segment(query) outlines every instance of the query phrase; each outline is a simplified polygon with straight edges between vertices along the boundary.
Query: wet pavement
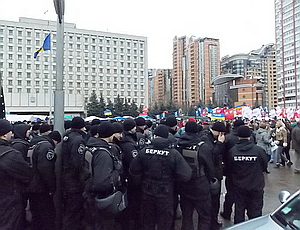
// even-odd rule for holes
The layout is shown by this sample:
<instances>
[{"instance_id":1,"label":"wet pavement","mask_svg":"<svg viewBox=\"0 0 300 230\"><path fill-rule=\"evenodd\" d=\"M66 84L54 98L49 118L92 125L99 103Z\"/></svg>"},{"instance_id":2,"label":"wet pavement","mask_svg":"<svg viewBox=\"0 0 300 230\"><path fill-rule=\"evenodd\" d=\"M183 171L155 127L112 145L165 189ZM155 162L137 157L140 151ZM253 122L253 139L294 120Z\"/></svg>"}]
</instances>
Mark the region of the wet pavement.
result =
<instances>
[{"instance_id":1,"label":"wet pavement","mask_svg":"<svg viewBox=\"0 0 300 230\"><path fill-rule=\"evenodd\" d=\"M295 174L293 164L290 168L286 166L285 167L275 168L275 164L269 164L269 170L271 173L265 175L265 183L266 183L264 195L264 200L263 215L271 212L277 208L280 204L278 197L279 192L284 190L289 191L291 194L300 189L300 174ZM227 221L219 217L219 221L223 223L224 228L233 225L233 221ZM224 200L224 196L226 191L224 185L222 186L221 201L221 211L222 209L222 205ZM176 230L181 230L181 220L176 220ZM196 230L197 216L194 212L194 225ZM293 162L294 156L294 152L292 149L290 152L292 160ZM232 218L233 220L233 215Z\"/></svg>"}]
</instances>

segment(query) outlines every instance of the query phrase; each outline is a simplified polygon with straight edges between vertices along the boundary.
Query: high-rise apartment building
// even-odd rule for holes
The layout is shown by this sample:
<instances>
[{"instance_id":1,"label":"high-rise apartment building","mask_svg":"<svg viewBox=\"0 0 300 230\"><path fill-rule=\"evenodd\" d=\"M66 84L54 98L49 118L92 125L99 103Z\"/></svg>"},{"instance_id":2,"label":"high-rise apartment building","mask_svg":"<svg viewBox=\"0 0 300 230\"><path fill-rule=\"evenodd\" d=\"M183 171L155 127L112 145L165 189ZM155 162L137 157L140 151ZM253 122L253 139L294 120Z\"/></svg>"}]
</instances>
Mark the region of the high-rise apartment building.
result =
<instances>
[{"instance_id":1,"label":"high-rise apartment building","mask_svg":"<svg viewBox=\"0 0 300 230\"><path fill-rule=\"evenodd\" d=\"M172 96L171 88L172 82L171 84L172 70L170 69L149 69L149 74L150 72L148 86L149 84L149 106L154 106L155 102L158 105L167 105L171 100L171 94Z\"/></svg>"},{"instance_id":2,"label":"high-rise apartment building","mask_svg":"<svg viewBox=\"0 0 300 230\"><path fill-rule=\"evenodd\" d=\"M299 108L300 98L299 99L300 91L300 38L299 34L300 26L300 2L297 0L275 0L275 22L276 44L277 69L278 75L278 105L284 107L290 107Z\"/></svg>"},{"instance_id":3,"label":"high-rise apartment building","mask_svg":"<svg viewBox=\"0 0 300 230\"><path fill-rule=\"evenodd\" d=\"M99 97L101 93L105 99L114 101L119 94L122 101L126 98L129 102L134 102L138 105L147 105L148 101L147 70L147 37L79 29L72 23L64 23L64 73L65 113L83 113L85 102L94 90ZM6 107L7 111L11 113L48 113L50 105L53 105L53 92L55 88L56 30L56 22L36 19L20 18L18 22L0 20L0 75L2 76ZM51 32L51 51L41 52L35 60L33 57L34 52L42 46L44 38Z\"/></svg>"},{"instance_id":4,"label":"high-rise apartment building","mask_svg":"<svg viewBox=\"0 0 300 230\"><path fill-rule=\"evenodd\" d=\"M213 103L212 90L212 79L220 74L220 55L219 40L211 38L199 38L182 36L184 37L175 37L173 40L173 70L172 81L173 102L184 109L201 104L208 105Z\"/></svg>"},{"instance_id":5,"label":"high-rise apartment building","mask_svg":"<svg viewBox=\"0 0 300 230\"><path fill-rule=\"evenodd\" d=\"M254 88L248 90L251 95L248 99L249 104L254 106L255 105L266 106L269 108L273 108L277 106L277 90L276 73L275 44L267 44L256 50L251 51L249 54L238 54L228 57L230 56L223 57L221 61L221 72L223 76L227 74L232 74L236 76L232 79L235 81L237 76L243 76L244 80L239 79L237 84L248 84L248 87ZM222 93L217 92L214 94L218 96L218 101L224 101L222 98L226 99ZM246 100L246 95L242 95L243 91L239 93L240 96L239 101ZM231 81L231 79L225 76L228 81ZM247 81L250 79L254 79L254 81ZM243 85L243 89L246 94L246 91ZM230 87L233 88L237 88L238 86ZM219 86L215 88L215 92L216 91ZM231 84L236 86L236 83ZM252 96L253 92L256 93ZM253 100L255 102L253 105Z\"/></svg>"}]
</instances>

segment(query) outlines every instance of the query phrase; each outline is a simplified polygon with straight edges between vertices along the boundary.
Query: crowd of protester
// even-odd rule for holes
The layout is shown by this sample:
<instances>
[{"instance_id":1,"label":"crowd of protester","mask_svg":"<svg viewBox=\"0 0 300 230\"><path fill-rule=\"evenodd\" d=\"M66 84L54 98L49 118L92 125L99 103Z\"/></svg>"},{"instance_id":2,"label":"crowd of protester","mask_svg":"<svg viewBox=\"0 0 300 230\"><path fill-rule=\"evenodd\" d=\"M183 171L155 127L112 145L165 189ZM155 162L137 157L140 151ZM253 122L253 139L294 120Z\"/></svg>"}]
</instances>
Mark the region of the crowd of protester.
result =
<instances>
[{"instance_id":1,"label":"crowd of protester","mask_svg":"<svg viewBox=\"0 0 300 230\"><path fill-rule=\"evenodd\" d=\"M12 124L5 119L0 119L0 229L62 229L66 230L87 229L112 229L157 230L176 229L180 226L182 230L194 229L195 225L193 215L196 210L198 217L197 230L216 230L222 228L222 220L231 221L235 224L245 221L245 214L250 219L262 216L265 173L269 175L272 164L278 171L282 167L294 167L294 173L300 174L300 123L283 120L261 121L237 119L230 121L203 121L190 118L186 120L170 116L161 120L146 120L141 117L134 119L129 118L122 122L94 120L86 123L81 117L75 117L70 121L65 121L65 131L62 135L49 124L41 122L19 122ZM222 205L220 201L222 182L226 188L225 200ZM290 157L290 148L295 149L295 163Z\"/></svg>"}]
</instances>

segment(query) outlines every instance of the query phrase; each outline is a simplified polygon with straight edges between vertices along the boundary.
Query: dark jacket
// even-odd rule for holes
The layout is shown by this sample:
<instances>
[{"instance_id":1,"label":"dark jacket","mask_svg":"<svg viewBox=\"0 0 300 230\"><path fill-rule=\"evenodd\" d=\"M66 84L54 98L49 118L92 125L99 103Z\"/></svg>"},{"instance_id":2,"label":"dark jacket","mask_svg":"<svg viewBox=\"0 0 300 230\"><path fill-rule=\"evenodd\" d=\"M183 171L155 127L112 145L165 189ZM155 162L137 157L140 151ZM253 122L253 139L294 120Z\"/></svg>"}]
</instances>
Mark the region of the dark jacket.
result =
<instances>
[{"instance_id":1,"label":"dark jacket","mask_svg":"<svg viewBox=\"0 0 300 230\"><path fill-rule=\"evenodd\" d=\"M202 151L207 154L211 154L215 171L215 176L218 180L222 180L223 179L223 175L222 158L225 150L224 149L224 143L221 142L217 140L215 140L211 132L209 131L201 136L200 141L202 141L206 144L204 144L200 147L199 151Z\"/></svg>"},{"instance_id":2,"label":"dark jacket","mask_svg":"<svg viewBox=\"0 0 300 230\"><path fill-rule=\"evenodd\" d=\"M19 230L24 229L23 220L24 207L22 193L24 192L24 188L29 185L32 178L33 174L32 170L27 162L23 158L20 152L10 147L8 142L4 140L0 140L0 158L0 208L0 229L4 229ZM2 155L5 152L7 154Z\"/></svg>"},{"instance_id":3,"label":"dark jacket","mask_svg":"<svg viewBox=\"0 0 300 230\"><path fill-rule=\"evenodd\" d=\"M22 153L23 158L28 162L29 162L27 156L28 149L30 146L30 145L27 139L26 134L29 129L29 126L25 124L19 124L14 126L13 134L14 132L14 137L11 141L11 146L15 149Z\"/></svg>"},{"instance_id":4,"label":"dark jacket","mask_svg":"<svg viewBox=\"0 0 300 230\"><path fill-rule=\"evenodd\" d=\"M169 143L167 138L159 138L161 137L153 139L152 145L147 147L140 151L139 155L132 161L130 168L130 172L134 177L141 178L143 193L151 196L160 197L173 197L173 192L175 180L187 182L191 177L192 170L177 150L169 148Z\"/></svg>"},{"instance_id":5,"label":"dark jacket","mask_svg":"<svg viewBox=\"0 0 300 230\"><path fill-rule=\"evenodd\" d=\"M125 131L123 134L123 138L122 139L119 143L119 145L123 153L123 163L124 171L127 178L129 175L129 168L132 161L138 154L139 149L138 148L137 138L136 134L132 134L128 132Z\"/></svg>"},{"instance_id":6,"label":"dark jacket","mask_svg":"<svg viewBox=\"0 0 300 230\"><path fill-rule=\"evenodd\" d=\"M33 179L30 184L28 191L31 193L49 193L54 194L56 187L55 163L56 159L56 155L54 151L55 145L52 139L48 136L43 136L43 140L36 144L34 149L32 158L34 175Z\"/></svg>"},{"instance_id":7,"label":"dark jacket","mask_svg":"<svg viewBox=\"0 0 300 230\"><path fill-rule=\"evenodd\" d=\"M198 157L200 168L203 168L205 175L199 175L184 183L183 182L179 184L179 193L190 199L196 200L201 198L201 194L205 195L210 193L210 182L213 176L215 178L215 169L213 163L212 155L209 152L208 145L206 144L201 145L198 150L198 144L201 142L201 138L199 134L186 133L185 135L181 136L177 144L176 148L181 154L183 149L196 149Z\"/></svg>"},{"instance_id":8,"label":"dark jacket","mask_svg":"<svg viewBox=\"0 0 300 230\"><path fill-rule=\"evenodd\" d=\"M87 183L86 192L96 195L102 198L106 197L112 193L115 187L117 190L119 183L119 172L116 166L116 162L112 156L113 154L111 150L112 146L103 140L96 138L91 137L87 143L87 147L92 148L92 147L99 148L103 149L98 149L93 152L93 158L92 162L93 174L90 183Z\"/></svg>"},{"instance_id":9,"label":"dark jacket","mask_svg":"<svg viewBox=\"0 0 300 230\"><path fill-rule=\"evenodd\" d=\"M229 157L228 161L230 172L231 177L234 185L235 186L241 189L244 189L248 191L255 190L259 190L263 189L265 185L263 172L266 172L267 168L267 164L268 160L265 151L260 147L256 145L250 140L240 140L229 152Z\"/></svg>"},{"instance_id":10,"label":"dark jacket","mask_svg":"<svg viewBox=\"0 0 300 230\"><path fill-rule=\"evenodd\" d=\"M296 126L293 128L291 136L292 142L292 148L298 152L300 152L300 122L298 122Z\"/></svg>"},{"instance_id":11,"label":"dark jacket","mask_svg":"<svg viewBox=\"0 0 300 230\"><path fill-rule=\"evenodd\" d=\"M168 138L170 147L174 148L175 147L178 140L178 138L174 135L178 132L170 128L169 129L169 136Z\"/></svg>"},{"instance_id":12,"label":"dark jacket","mask_svg":"<svg viewBox=\"0 0 300 230\"><path fill-rule=\"evenodd\" d=\"M61 147L62 161L62 187L64 193L75 193L82 192L84 187L84 181L82 177L82 172L84 163L85 141L84 142L85 134L83 131L76 129L72 129L64 135Z\"/></svg>"},{"instance_id":13,"label":"dark jacket","mask_svg":"<svg viewBox=\"0 0 300 230\"><path fill-rule=\"evenodd\" d=\"M142 128L137 127L136 132L137 141L138 147L139 150L143 149L147 144L145 143L147 143L146 138L144 134L144 130L140 129Z\"/></svg>"}]
</instances>

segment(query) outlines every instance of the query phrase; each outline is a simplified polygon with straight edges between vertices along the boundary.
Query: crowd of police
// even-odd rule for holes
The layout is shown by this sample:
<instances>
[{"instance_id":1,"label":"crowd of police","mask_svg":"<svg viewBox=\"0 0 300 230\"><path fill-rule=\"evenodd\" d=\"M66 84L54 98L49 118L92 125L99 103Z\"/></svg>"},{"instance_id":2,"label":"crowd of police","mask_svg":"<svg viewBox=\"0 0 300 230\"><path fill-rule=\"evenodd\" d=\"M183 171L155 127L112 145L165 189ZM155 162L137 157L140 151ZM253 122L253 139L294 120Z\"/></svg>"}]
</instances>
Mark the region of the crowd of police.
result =
<instances>
[{"instance_id":1,"label":"crowd of police","mask_svg":"<svg viewBox=\"0 0 300 230\"><path fill-rule=\"evenodd\" d=\"M33 124L21 123L12 124L6 120L0 119L0 229L62 229L66 230L87 229L165 230L175 228L175 220L181 217L181 230L194 229L193 214L196 210L198 217L197 229L215 230L222 227L219 216L226 220L233 218L234 223L245 222L245 212L249 219L262 216L264 185L264 173L269 173L268 164L274 162L277 168L292 165L289 153L289 146L292 138L296 154L295 173L299 173L300 135L300 122L293 130L281 121L274 122L246 123L240 118L231 123L217 122L198 122L194 119L179 122L173 115L154 124L145 118L127 119L123 122L102 121L95 119L89 124L80 117L75 117L70 121L65 121L65 132L62 137L58 131L53 131L50 125L37 123ZM221 184L225 175L226 196L222 208L220 202ZM121 203L114 203L119 195L124 206L121 210Z\"/></svg>"}]
</instances>

